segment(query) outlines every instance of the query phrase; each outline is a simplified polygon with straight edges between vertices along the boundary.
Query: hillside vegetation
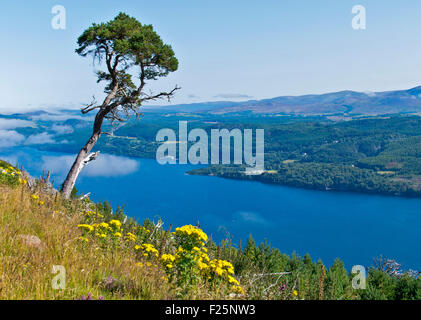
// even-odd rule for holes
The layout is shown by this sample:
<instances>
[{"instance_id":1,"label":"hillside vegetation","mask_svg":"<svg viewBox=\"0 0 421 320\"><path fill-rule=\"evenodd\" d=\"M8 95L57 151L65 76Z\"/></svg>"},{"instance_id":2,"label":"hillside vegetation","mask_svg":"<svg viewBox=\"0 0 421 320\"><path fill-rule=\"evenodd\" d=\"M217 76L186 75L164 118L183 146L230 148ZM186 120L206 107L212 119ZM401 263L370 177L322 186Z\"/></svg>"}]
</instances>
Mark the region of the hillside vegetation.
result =
<instances>
[{"instance_id":1,"label":"hillside vegetation","mask_svg":"<svg viewBox=\"0 0 421 320\"><path fill-rule=\"evenodd\" d=\"M370 269L365 290L353 290L351 283L353 275L348 273L339 259L328 269L321 261L313 262L308 254L303 258L296 255L288 256L266 243L256 245L252 237L243 247L241 243L236 247L227 239L217 244L198 226L188 225L164 230L161 222L153 223L147 220L140 224L129 218L119 209L113 213L108 203L94 203L87 199L64 200L45 180L34 180L25 173L5 162L0 162L0 299L283 299L421 299L421 281L416 273L400 273L393 261L380 259L377 266ZM65 288L54 288L53 265L57 271L61 265L65 270Z\"/></svg>"},{"instance_id":2,"label":"hillside vegetation","mask_svg":"<svg viewBox=\"0 0 421 320\"><path fill-rule=\"evenodd\" d=\"M190 172L191 174L214 175L228 178L257 180L263 182L303 188L322 190L349 191L399 196L421 197L421 153L419 152L421 144L421 117L412 115L393 115L381 117L363 117L350 121L332 121L326 118L256 115L244 114L240 116L199 114L154 114L150 113L140 121L131 121L114 129L113 136L101 137L95 150L117 155L146 158L155 158L157 149L161 143L156 141L157 132L164 127L178 132L179 121L188 121L189 130L199 128L204 129L210 138L212 129L265 129L265 173L257 176L244 176L244 166L239 167L222 165L211 166ZM25 136L42 134L47 126L52 134L54 125L79 128L74 132L56 136L56 141L66 141L66 143L53 143L33 146L39 150L69 153L77 153L80 147L89 136L91 129L87 121L71 119L59 123L53 122L39 122L35 128L16 128L17 132ZM108 124L104 130L112 131ZM208 158L213 153L208 149ZM192 146L195 142L189 142L188 147ZM209 149L212 144L208 141Z\"/></svg>"}]
</instances>

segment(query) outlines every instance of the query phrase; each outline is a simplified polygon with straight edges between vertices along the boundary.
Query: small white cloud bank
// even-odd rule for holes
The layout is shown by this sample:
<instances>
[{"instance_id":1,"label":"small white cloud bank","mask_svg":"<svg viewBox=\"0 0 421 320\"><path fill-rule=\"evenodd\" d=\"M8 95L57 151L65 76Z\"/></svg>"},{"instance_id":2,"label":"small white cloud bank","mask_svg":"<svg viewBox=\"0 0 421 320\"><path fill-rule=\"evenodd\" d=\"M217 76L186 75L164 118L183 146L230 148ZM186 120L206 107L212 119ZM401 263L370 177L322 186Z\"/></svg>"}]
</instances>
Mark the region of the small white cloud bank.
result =
<instances>
[{"instance_id":1,"label":"small white cloud bank","mask_svg":"<svg viewBox=\"0 0 421 320\"><path fill-rule=\"evenodd\" d=\"M87 115L85 116L73 114L65 111L59 111L61 112L51 113L45 113L37 115L32 115L30 118L35 121L65 121L70 119L74 119L78 120L87 121L94 119L95 115Z\"/></svg>"},{"instance_id":2,"label":"small white cloud bank","mask_svg":"<svg viewBox=\"0 0 421 320\"><path fill-rule=\"evenodd\" d=\"M68 125L61 125L53 124L53 127L52 125L51 130L55 132L57 134L69 134L74 132L72 131L74 131L72 127Z\"/></svg>"},{"instance_id":3,"label":"small white cloud bank","mask_svg":"<svg viewBox=\"0 0 421 320\"><path fill-rule=\"evenodd\" d=\"M222 93L215 95L214 98L232 99L250 99L254 97L246 94L228 93Z\"/></svg>"},{"instance_id":4,"label":"small white cloud bank","mask_svg":"<svg viewBox=\"0 0 421 320\"><path fill-rule=\"evenodd\" d=\"M13 130L4 130L0 129L0 148L4 148L13 147L19 145L25 140L25 136Z\"/></svg>"},{"instance_id":5,"label":"small white cloud bank","mask_svg":"<svg viewBox=\"0 0 421 320\"><path fill-rule=\"evenodd\" d=\"M81 176L92 177L111 177L128 175L137 171L139 166L138 161L129 158L106 154L100 154L98 158L87 165L82 171ZM69 171L75 159L76 155L66 155L64 156L46 156L42 157L43 164L43 168L49 170L55 174L64 175Z\"/></svg>"},{"instance_id":6,"label":"small white cloud bank","mask_svg":"<svg viewBox=\"0 0 421 320\"><path fill-rule=\"evenodd\" d=\"M25 127L34 127L35 125L35 123L31 121L16 119L10 119L0 118L0 129L3 130L7 130Z\"/></svg>"},{"instance_id":7,"label":"small white cloud bank","mask_svg":"<svg viewBox=\"0 0 421 320\"><path fill-rule=\"evenodd\" d=\"M377 96L377 93L375 92L367 91L363 93L367 95L367 96L372 98Z\"/></svg>"},{"instance_id":8,"label":"small white cloud bank","mask_svg":"<svg viewBox=\"0 0 421 320\"><path fill-rule=\"evenodd\" d=\"M54 136L46 132L45 132L38 134L30 135L25 142L25 145L50 144L56 143L55 139L54 141Z\"/></svg>"}]
</instances>

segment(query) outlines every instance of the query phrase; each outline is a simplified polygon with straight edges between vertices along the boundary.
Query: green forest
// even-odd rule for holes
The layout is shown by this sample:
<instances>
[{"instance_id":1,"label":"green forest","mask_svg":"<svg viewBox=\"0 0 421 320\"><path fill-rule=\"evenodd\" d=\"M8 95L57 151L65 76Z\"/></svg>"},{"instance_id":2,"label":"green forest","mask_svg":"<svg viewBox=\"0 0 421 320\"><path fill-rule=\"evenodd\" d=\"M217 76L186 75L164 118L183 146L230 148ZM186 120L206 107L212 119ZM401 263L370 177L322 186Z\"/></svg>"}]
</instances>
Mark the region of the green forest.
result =
<instances>
[{"instance_id":1,"label":"green forest","mask_svg":"<svg viewBox=\"0 0 421 320\"><path fill-rule=\"evenodd\" d=\"M395 115L384 117L364 117L346 121L332 121L325 118L243 114L226 115L159 113L148 113L138 121L132 120L123 126L112 129L110 124L104 131L114 130L112 136L103 135L95 149L112 154L145 158L155 158L157 149L161 143L155 141L157 132L163 128L172 128L177 134L179 121L188 121L188 129L203 128L209 133L211 129L265 129L265 173L255 176L248 176L244 174L245 167L232 165L213 165L191 171L188 174L215 175L227 178L242 179L320 190L348 191L417 197L421 195L421 118L417 116L403 115ZM62 137L70 141L66 144L48 144L37 146L40 149L70 153L77 152L90 133L90 127L78 120L69 120L66 124L80 127L77 131ZM20 132L24 134L33 134L38 129L21 127Z\"/></svg>"}]
</instances>

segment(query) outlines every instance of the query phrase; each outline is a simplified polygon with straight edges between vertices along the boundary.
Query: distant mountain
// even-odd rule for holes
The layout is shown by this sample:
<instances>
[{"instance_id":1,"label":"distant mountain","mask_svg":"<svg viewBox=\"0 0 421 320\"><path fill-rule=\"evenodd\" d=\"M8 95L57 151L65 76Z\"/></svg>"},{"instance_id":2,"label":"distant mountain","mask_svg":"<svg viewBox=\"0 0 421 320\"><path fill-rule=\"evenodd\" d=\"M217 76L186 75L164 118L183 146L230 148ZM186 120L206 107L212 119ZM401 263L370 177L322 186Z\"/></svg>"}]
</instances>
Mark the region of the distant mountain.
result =
<instances>
[{"instance_id":1,"label":"distant mountain","mask_svg":"<svg viewBox=\"0 0 421 320\"><path fill-rule=\"evenodd\" d=\"M371 115L402 114L421 113L421 86L406 90L379 92L368 92L344 91L322 94L314 94L298 96L282 96L269 99L243 101L245 102L223 101L209 102L163 106L143 106L142 111L148 113L187 113L220 114L252 113L257 114L280 114L306 116L322 115L327 116L346 116ZM80 120L90 120L95 114L82 115L79 109L58 109L54 111L34 111L4 115L0 114L2 118L49 120L63 121L69 118Z\"/></svg>"},{"instance_id":2,"label":"distant mountain","mask_svg":"<svg viewBox=\"0 0 421 320\"><path fill-rule=\"evenodd\" d=\"M283 96L270 99L258 100L252 100L244 102L210 102L178 105L153 109L148 107L146 111L165 112L187 112L220 114L246 112L259 113L271 113L305 115L378 115L400 113L416 113L421 112L421 86L407 90L380 92L369 92L365 93L352 91L345 91L316 95L290 96Z\"/></svg>"},{"instance_id":3,"label":"distant mountain","mask_svg":"<svg viewBox=\"0 0 421 320\"><path fill-rule=\"evenodd\" d=\"M159 107L155 107L145 106L143 110L146 112L189 112L194 113L207 112L220 109L232 107L238 105L238 102L222 101L216 102L205 102L201 103L183 104L169 106Z\"/></svg>"}]
</instances>

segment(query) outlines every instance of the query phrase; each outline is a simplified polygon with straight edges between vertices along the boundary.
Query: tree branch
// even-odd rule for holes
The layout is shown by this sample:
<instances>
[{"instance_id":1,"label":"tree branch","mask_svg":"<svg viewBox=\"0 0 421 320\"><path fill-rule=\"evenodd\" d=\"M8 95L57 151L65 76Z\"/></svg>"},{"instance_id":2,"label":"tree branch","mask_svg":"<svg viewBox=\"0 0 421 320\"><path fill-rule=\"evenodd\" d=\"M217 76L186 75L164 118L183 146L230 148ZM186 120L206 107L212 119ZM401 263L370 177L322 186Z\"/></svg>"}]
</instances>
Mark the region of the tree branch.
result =
<instances>
[{"instance_id":1,"label":"tree branch","mask_svg":"<svg viewBox=\"0 0 421 320\"><path fill-rule=\"evenodd\" d=\"M175 86L176 87L169 92L162 92L158 94L154 95L147 95L143 98L139 99L140 102L149 101L153 101L159 99L167 98L169 102L173 96L175 92L176 91L181 89L181 87Z\"/></svg>"},{"instance_id":2,"label":"tree branch","mask_svg":"<svg viewBox=\"0 0 421 320\"><path fill-rule=\"evenodd\" d=\"M95 106L96 102L97 103L95 99L95 96L92 97L92 102L86 106L82 108L81 109L82 114L86 114L95 109L97 109L101 107L102 106Z\"/></svg>"}]
</instances>

